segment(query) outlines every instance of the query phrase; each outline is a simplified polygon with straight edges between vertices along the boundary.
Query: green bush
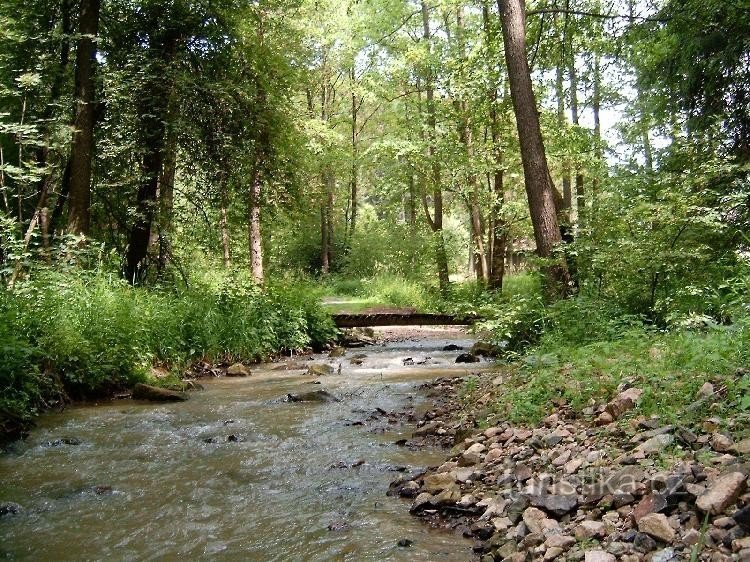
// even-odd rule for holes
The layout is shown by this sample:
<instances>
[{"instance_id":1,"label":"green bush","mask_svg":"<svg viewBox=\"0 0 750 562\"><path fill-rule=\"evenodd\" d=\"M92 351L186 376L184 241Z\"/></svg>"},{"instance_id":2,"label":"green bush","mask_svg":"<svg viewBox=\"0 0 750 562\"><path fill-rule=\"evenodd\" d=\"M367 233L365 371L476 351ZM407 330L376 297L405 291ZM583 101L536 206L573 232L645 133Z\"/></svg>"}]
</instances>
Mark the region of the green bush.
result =
<instances>
[{"instance_id":1,"label":"green bush","mask_svg":"<svg viewBox=\"0 0 750 562\"><path fill-rule=\"evenodd\" d=\"M320 306L318 293L303 285L271 283L266 291L260 290L242 275L196 280L187 288L172 290L134 288L115 277L100 273L79 272L74 276L43 271L36 274L33 280L17 286L14 292L0 292L0 387L2 391L0 413L5 420L26 420L40 402L45 391L42 371L55 374L73 397L91 396L143 380L154 363L178 366L195 359L220 360L261 359L282 350L321 346L335 337L336 329L330 317Z\"/></svg>"}]
</instances>

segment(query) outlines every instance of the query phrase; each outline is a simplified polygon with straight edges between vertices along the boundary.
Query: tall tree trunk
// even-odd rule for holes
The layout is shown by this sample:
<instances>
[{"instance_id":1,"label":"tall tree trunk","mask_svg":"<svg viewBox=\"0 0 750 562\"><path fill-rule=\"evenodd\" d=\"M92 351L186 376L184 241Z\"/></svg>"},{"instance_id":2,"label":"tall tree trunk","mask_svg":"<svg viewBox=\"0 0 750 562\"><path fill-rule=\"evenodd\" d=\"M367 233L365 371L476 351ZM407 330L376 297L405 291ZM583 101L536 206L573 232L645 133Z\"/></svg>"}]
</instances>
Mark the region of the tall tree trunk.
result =
<instances>
[{"instance_id":1,"label":"tall tree trunk","mask_svg":"<svg viewBox=\"0 0 750 562\"><path fill-rule=\"evenodd\" d=\"M223 264L225 269L230 269L232 264L231 251L231 243L228 220L228 185L225 171L221 171L219 175L220 203L220 231L222 244Z\"/></svg>"},{"instance_id":2,"label":"tall tree trunk","mask_svg":"<svg viewBox=\"0 0 750 562\"><path fill-rule=\"evenodd\" d=\"M98 32L100 9L100 0L81 0L78 32L79 36L76 52L75 87L75 112L70 160L70 181L68 199L68 214L67 231L72 234L88 235L90 231L90 219L92 160L94 145L95 105L95 90L94 75L96 63L96 36Z\"/></svg>"},{"instance_id":3,"label":"tall tree trunk","mask_svg":"<svg viewBox=\"0 0 750 562\"><path fill-rule=\"evenodd\" d=\"M170 258L171 250L170 236L172 229L174 206L174 186L177 163L177 136L175 128L171 126L167 134L163 166L159 177L158 198L159 211L158 216L158 261L157 265L159 278L163 276ZM173 101L169 111L169 123L173 122L175 110Z\"/></svg>"},{"instance_id":4,"label":"tall tree trunk","mask_svg":"<svg viewBox=\"0 0 750 562\"><path fill-rule=\"evenodd\" d=\"M556 72L556 86L557 108L557 115L558 125L561 131L566 128L565 116L564 87L563 79L564 75L563 60L557 63ZM572 191L570 165L567 156L563 163L563 172L562 176L563 192L563 202L561 211L567 214L572 206Z\"/></svg>"},{"instance_id":5,"label":"tall tree trunk","mask_svg":"<svg viewBox=\"0 0 750 562\"><path fill-rule=\"evenodd\" d=\"M433 239L435 247L439 285L441 292L446 293L449 286L449 273L447 255L443 230L443 201L441 181L441 170L436 151L436 138L437 132L433 77L432 69L428 69L425 81L425 90L427 110L427 119L429 140L428 145L428 154L431 166L433 203L433 218L429 214L429 210L425 208L428 222L433 232ZM429 15L429 10L425 0L421 0L421 9L423 24L423 38L431 53L431 37Z\"/></svg>"},{"instance_id":6,"label":"tall tree trunk","mask_svg":"<svg viewBox=\"0 0 750 562\"><path fill-rule=\"evenodd\" d=\"M525 184L538 255L543 258L552 258L556 247L561 241L553 191L539 121L538 111L532 85L527 56L525 38L525 9L523 0L498 0L512 100L518 129ZM551 298L567 296L570 279L565 261L559 260L545 267L547 295Z\"/></svg>"},{"instance_id":7,"label":"tall tree trunk","mask_svg":"<svg viewBox=\"0 0 750 562\"><path fill-rule=\"evenodd\" d=\"M335 181L335 177L330 165L325 165L321 178L324 191L321 207L321 269L323 273L329 273L332 265L332 247L334 238L333 213Z\"/></svg>"},{"instance_id":8,"label":"tall tree trunk","mask_svg":"<svg viewBox=\"0 0 750 562\"><path fill-rule=\"evenodd\" d=\"M161 76L154 75L148 79L143 97L144 101L143 122L142 126L145 151L142 163L142 180L137 193L135 221L130 233L124 274L128 282L135 284L140 283L144 277L152 226L154 221L159 181L164 166L167 128L166 122L169 118L168 103L171 93L172 83ZM157 65L164 73L168 70L175 58L179 38L176 34L170 33L156 42L159 60Z\"/></svg>"},{"instance_id":9,"label":"tall tree trunk","mask_svg":"<svg viewBox=\"0 0 750 562\"><path fill-rule=\"evenodd\" d=\"M499 71L494 66L494 55L491 63L494 67L490 69L490 83L488 89L488 97L490 121L490 132L493 150L494 164L494 171L491 179L488 173L488 185L492 185L492 205L490 211L490 220L488 270L489 268L488 283L489 288L493 290L502 290L505 271L505 256L507 237L507 224L501 218L502 209L504 204L504 185L503 152L500 136L500 123L497 104L498 100L498 91ZM497 39L497 33L493 32L490 20L490 10L488 1L484 0L482 6L483 27L487 45L491 50L491 54L495 52L494 46Z\"/></svg>"},{"instance_id":10,"label":"tall tree trunk","mask_svg":"<svg viewBox=\"0 0 750 562\"><path fill-rule=\"evenodd\" d=\"M488 270L487 257L484 245L484 231L482 214L479 202L479 184L477 177L472 168L474 156L473 133L469 110L465 99L456 99L455 105L459 119L459 138L464 147L468 165L467 176L467 185L469 190L468 201L473 246L474 266L478 279L486 283L488 279ZM463 10L462 6L458 6L456 12L456 39L462 63L466 60L464 37L464 29Z\"/></svg>"},{"instance_id":11,"label":"tall tree trunk","mask_svg":"<svg viewBox=\"0 0 750 562\"><path fill-rule=\"evenodd\" d=\"M358 213L358 186L359 164L359 140L358 119L359 105L354 87L356 79L355 69L353 65L350 70L350 78L352 90L351 95L351 148L352 152L350 186L350 205L351 203L349 230L348 236L351 237L355 232Z\"/></svg>"},{"instance_id":12,"label":"tall tree trunk","mask_svg":"<svg viewBox=\"0 0 750 562\"><path fill-rule=\"evenodd\" d=\"M578 88L577 73L575 65L575 55L571 46L571 53L569 59L570 104L571 116L572 124L576 127L580 125L579 117L578 98ZM575 185L576 205L578 222L580 223L585 211L584 177L580 169L577 169L575 179Z\"/></svg>"},{"instance_id":13,"label":"tall tree trunk","mask_svg":"<svg viewBox=\"0 0 750 562\"><path fill-rule=\"evenodd\" d=\"M250 191L249 206L249 235L250 267L253 280L258 284L264 284L263 250L262 245L261 220L261 202L262 170L263 162L262 158L257 158Z\"/></svg>"}]
</instances>

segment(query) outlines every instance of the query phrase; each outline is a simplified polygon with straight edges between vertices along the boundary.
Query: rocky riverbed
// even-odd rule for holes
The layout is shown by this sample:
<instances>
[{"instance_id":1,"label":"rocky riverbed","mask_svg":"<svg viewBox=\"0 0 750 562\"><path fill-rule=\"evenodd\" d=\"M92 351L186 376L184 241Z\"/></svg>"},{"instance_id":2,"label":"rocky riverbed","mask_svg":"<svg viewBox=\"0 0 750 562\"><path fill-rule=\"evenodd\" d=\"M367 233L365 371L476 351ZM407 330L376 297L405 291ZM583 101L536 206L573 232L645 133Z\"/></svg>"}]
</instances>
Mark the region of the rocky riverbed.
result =
<instances>
[{"instance_id":1,"label":"rocky riverbed","mask_svg":"<svg viewBox=\"0 0 750 562\"><path fill-rule=\"evenodd\" d=\"M405 445L438 444L452 447L446 461L417 475L401 476L391 483L389 494L409 499L411 513L433 526L446 527L473 539L474 558L484 561L583 560L587 562L704 560L713 562L750 561L750 494L748 490L750 440L735 440L731 431L719 430L725 420L707 418L700 428L688 428L630 415L640 396L640 389L622 386L608 403L591 407L581 419L563 404L549 406L554 412L537 425L528 427L499 422L484 428L477 427L476 419L484 419L495 392L501 392L502 377L488 373L468 380L446 378L430 384L434 407L425 412L417 429ZM467 386L479 387L471 401L460 399ZM712 396L710 385L702 388L697 400Z\"/></svg>"}]
</instances>

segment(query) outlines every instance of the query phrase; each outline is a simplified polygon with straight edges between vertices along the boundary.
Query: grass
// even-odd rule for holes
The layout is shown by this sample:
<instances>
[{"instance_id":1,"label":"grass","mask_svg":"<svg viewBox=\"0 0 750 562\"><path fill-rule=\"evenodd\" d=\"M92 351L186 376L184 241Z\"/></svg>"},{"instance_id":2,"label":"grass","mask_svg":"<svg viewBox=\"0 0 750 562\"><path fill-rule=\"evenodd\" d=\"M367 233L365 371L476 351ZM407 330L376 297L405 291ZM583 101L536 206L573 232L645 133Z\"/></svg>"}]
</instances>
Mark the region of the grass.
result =
<instances>
[{"instance_id":1,"label":"grass","mask_svg":"<svg viewBox=\"0 0 750 562\"><path fill-rule=\"evenodd\" d=\"M62 389L74 398L96 396L146 379L150 367L156 364L177 369L198 358L213 361L262 359L282 350L321 346L335 336L336 331L330 316L320 305L318 292L308 286L272 283L262 291L243 276L225 276L214 279L194 279L189 288L174 290L133 288L113 276L98 272L66 275L43 271L12 292L0 291L0 432L23 426Z\"/></svg>"},{"instance_id":2,"label":"grass","mask_svg":"<svg viewBox=\"0 0 750 562\"><path fill-rule=\"evenodd\" d=\"M750 376L742 368L747 366L750 353L750 328L746 323L729 327L719 327L704 331L685 331L659 332L642 328L634 328L622 333L618 337L581 345L576 342L562 344L560 333L542 337L539 344L520 359L507 366L509 379L496 403L497 412L515 422L535 423L550 412L554 404L565 402L578 414L593 403L603 403L612 397L621 383L626 382L644 390L641 402L631 415L659 416L665 423L693 424L708 416L746 415L750 408L746 400L750 393ZM721 395L715 403L696 404L696 393L705 382L712 382Z\"/></svg>"}]
</instances>

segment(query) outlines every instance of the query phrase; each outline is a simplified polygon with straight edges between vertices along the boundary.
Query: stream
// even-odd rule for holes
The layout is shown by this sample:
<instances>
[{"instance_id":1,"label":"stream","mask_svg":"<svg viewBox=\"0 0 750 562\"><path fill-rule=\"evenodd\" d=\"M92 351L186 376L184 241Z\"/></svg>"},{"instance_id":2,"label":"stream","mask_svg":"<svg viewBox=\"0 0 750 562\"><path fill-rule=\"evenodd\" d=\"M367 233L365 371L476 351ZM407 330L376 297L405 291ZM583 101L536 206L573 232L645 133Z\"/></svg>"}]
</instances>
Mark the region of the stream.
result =
<instances>
[{"instance_id":1,"label":"stream","mask_svg":"<svg viewBox=\"0 0 750 562\"><path fill-rule=\"evenodd\" d=\"M205 391L192 392L187 403L152 404L123 401L78 406L43 416L29 437L0 458L0 501L15 501L23 507L19 514L0 518L0 560L171 560L214 559L237 560L469 560L472 542L456 534L433 529L409 515L406 500L385 496L390 482L402 471L443 463L446 451L427 447L414 451L393 442L411 436L414 425L393 423L375 411L417 411L428 406L418 384L442 376L463 376L482 367L454 363L459 351L441 351L449 342L468 348L472 342L454 329L404 330L407 339L361 349L349 349L343 358L314 357L314 363L327 362L342 373L313 378L299 370L278 370L282 362L255 366L251 378L200 379ZM285 394L325 389L342 400L334 403L283 402ZM359 353L367 355L358 367L349 360ZM301 357L287 360L306 366L310 359ZM408 548L396 545L403 538L413 542ZM413 358L415 365L404 366L405 358Z\"/></svg>"}]
</instances>

